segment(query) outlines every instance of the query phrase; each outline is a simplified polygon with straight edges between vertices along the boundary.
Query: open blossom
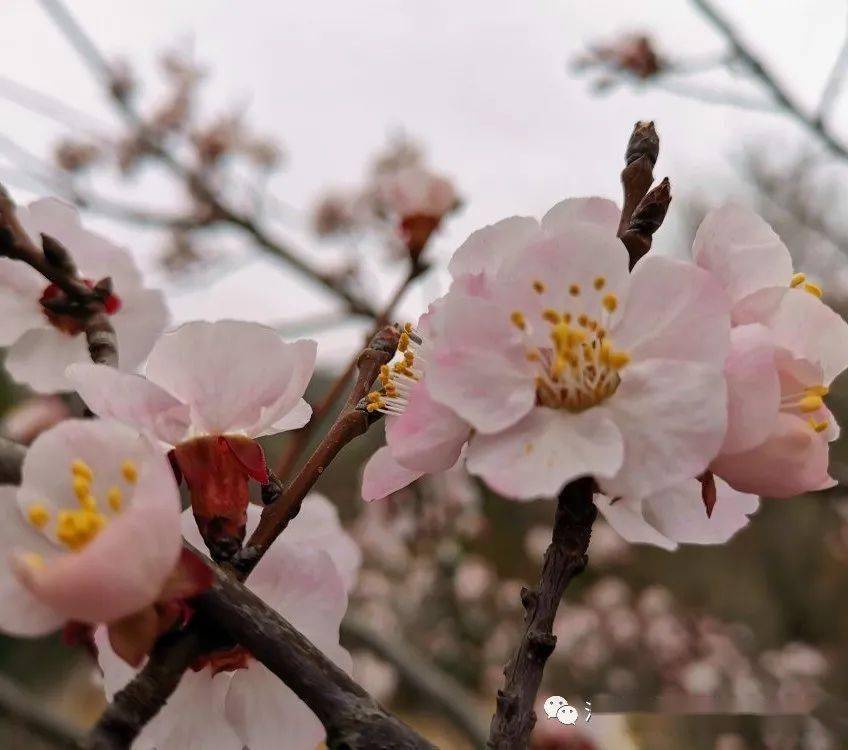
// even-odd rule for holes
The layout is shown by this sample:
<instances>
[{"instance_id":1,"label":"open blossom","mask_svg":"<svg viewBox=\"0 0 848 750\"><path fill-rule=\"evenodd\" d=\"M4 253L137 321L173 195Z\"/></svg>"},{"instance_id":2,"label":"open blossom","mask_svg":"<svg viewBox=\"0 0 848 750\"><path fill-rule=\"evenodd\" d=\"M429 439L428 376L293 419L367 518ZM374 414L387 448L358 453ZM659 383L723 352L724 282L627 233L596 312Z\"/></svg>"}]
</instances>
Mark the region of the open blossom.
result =
<instances>
[{"instance_id":1,"label":"open blossom","mask_svg":"<svg viewBox=\"0 0 848 750\"><path fill-rule=\"evenodd\" d=\"M173 457L190 489L194 514L206 543L219 560L234 555L244 538L249 478L264 484L269 480L264 455L254 438L304 426L311 416L311 409L302 397L314 369L317 344L309 339L286 343L271 329L255 323L226 320L215 322L190 322L162 336L153 347L146 366L146 377L116 372L113 368L89 363L70 366L68 376L81 396L95 414L124 422L173 447Z\"/></svg>"},{"instance_id":2,"label":"open blossom","mask_svg":"<svg viewBox=\"0 0 848 750\"><path fill-rule=\"evenodd\" d=\"M565 483L582 476L595 476L604 494L641 499L700 474L720 449L726 426L726 389L721 369L729 347L729 311L726 297L713 276L693 264L659 256L645 256L629 274L627 252L616 236L619 211L611 202L596 198L564 201L551 209L541 222L517 216L474 233L455 254L450 269L458 280L443 302L441 331L427 362L426 386L429 395L475 429L466 451L467 468L505 496L523 499L555 495Z\"/></svg>"},{"instance_id":3,"label":"open blossom","mask_svg":"<svg viewBox=\"0 0 848 750\"><path fill-rule=\"evenodd\" d=\"M162 600L181 553L179 493L169 463L148 440L123 425L110 421L67 420L36 438L24 459L21 487L0 486L0 534L6 559L0 567L0 629L10 634L36 636L53 631L68 621L118 626Z\"/></svg>"},{"instance_id":4,"label":"open blossom","mask_svg":"<svg viewBox=\"0 0 848 750\"><path fill-rule=\"evenodd\" d=\"M183 750L188 747L221 750L275 750L283 745L288 750L313 750L325 734L319 721L291 690L245 650L238 648L207 655L183 676L179 686L158 716L146 726L134 747L161 750ZM334 505L315 493L305 499L301 511L258 564L245 584L267 604L288 620L318 648L341 667L349 671L352 665L348 652L339 645L339 625L347 607L348 592L354 583L360 561L358 546L341 528ZM101 629L95 636L108 693L110 697L133 677L135 673L113 654ZM190 516L185 513L183 527L186 538L194 544L202 544ZM258 524L259 508L249 507L249 526Z\"/></svg>"},{"instance_id":5,"label":"open blossom","mask_svg":"<svg viewBox=\"0 0 848 750\"><path fill-rule=\"evenodd\" d=\"M41 233L56 239L68 250L85 282L92 286L103 278L111 278L114 290L105 300L104 307L117 334L120 368L127 371L134 371L147 355L152 345L167 323L168 312L161 292L144 288L140 273L128 252L99 235L83 228L76 210L70 205L56 199L43 199L17 209L17 218L34 243L41 248ZM88 361L89 355L82 326L78 318L49 310L41 303L59 300L64 293L27 264L7 258L0 258L0 346L10 346L4 365L14 379L44 393L73 390L63 374L70 363Z\"/></svg>"},{"instance_id":6,"label":"open blossom","mask_svg":"<svg viewBox=\"0 0 848 750\"><path fill-rule=\"evenodd\" d=\"M776 497L786 497L834 485L828 473L829 443L838 437L839 428L823 400L834 378L848 366L848 324L821 300L822 289L794 271L789 251L769 226L755 214L735 206L726 206L710 213L699 227L693 246L694 261L714 275L721 283L732 302L731 346L725 369L728 387L728 428L719 456L711 463L711 470L738 490Z\"/></svg>"}]
</instances>

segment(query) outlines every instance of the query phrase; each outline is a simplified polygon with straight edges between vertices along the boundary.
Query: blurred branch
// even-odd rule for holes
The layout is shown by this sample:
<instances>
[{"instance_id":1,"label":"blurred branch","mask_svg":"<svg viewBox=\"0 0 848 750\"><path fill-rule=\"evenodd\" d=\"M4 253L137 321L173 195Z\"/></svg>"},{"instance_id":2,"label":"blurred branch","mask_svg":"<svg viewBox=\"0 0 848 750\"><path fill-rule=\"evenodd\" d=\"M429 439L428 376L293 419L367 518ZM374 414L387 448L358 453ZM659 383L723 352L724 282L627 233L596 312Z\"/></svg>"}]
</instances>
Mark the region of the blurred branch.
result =
<instances>
[{"instance_id":1,"label":"blurred branch","mask_svg":"<svg viewBox=\"0 0 848 750\"><path fill-rule=\"evenodd\" d=\"M25 447L6 438L0 437L0 484L19 484L21 480L21 468L26 451Z\"/></svg>"},{"instance_id":2,"label":"blurred branch","mask_svg":"<svg viewBox=\"0 0 848 750\"><path fill-rule=\"evenodd\" d=\"M573 481L562 490L558 498L551 543L545 554L539 583L536 590L522 588L522 601L525 611L525 625L520 644L504 670L505 679L504 688L498 691L496 712L491 723L488 745L492 750L526 750L536 719L534 706L546 662L556 646L556 638L551 631L561 598L572 578L584 570L588 559L586 554L597 510L593 502L594 478L588 477Z\"/></svg>"},{"instance_id":3,"label":"blurred branch","mask_svg":"<svg viewBox=\"0 0 848 750\"><path fill-rule=\"evenodd\" d=\"M462 731L471 742L473 747L485 747L488 735L488 727L481 720L474 695L470 694L448 674L433 666L428 659L411 645L395 636L389 637L379 634L363 622L348 616L342 623L342 636L354 644L364 647L394 666L401 678L422 700L427 702Z\"/></svg>"},{"instance_id":4,"label":"blurred branch","mask_svg":"<svg viewBox=\"0 0 848 750\"><path fill-rule=\"evenodd\" d=\"M92 71L107 87L112 101L151 154L187 185L190 193L208 206L215 217L240 229L251 237L259 247L344 300L351 312L377 318L377 313L369 301L360 297L333 275L315 268L287 245L274 238L252 217L241 212L227 203L201 173L184 165L166 147L160 138L154 134L136 110L123 87L116 85L113 69L61 0L40 0L43 7Z\"/></svg>"},{"instance_id":5,"label":"blurred branch","mask_svg":"<svg viewBox=\"0 0 848 750\"><path fill-rule=\"evenodd\" d=\"M848 66L848 31L829 74L813 120L821 124L826 119L837 99L843 86Z\"/></svg>"},{"instance_id":6,"label":"blurred branch","mask_svg":"<svg viewBox=\"0 0 848 750\"><path fill-rule=\"evenodd\" d=\"M51 715L43 709L39 700L28 695L24 689L4 677L0 676L0 717L11 724L23 728L32 736L53 747L64 750L80 750L83 746L83 734L77 729L57 717Z\"/></svg>"}]
</instances>

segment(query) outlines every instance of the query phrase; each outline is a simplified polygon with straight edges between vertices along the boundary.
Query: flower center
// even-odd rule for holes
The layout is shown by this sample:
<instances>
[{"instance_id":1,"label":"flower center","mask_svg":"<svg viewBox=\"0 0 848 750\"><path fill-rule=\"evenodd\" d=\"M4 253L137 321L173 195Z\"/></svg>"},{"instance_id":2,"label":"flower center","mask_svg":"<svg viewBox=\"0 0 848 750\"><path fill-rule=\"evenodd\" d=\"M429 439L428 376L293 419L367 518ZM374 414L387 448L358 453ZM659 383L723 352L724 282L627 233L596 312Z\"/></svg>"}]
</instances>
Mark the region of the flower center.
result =
<instances>
[{"instance_id":1,"label":"flower center","mask_svg":"<svg viewBox=\"0 0 848 750\"><path fill-rule=\"evenodd\" d=\"M396 415L403 413L408 401L410 390L423 376L423 368L425 361L420 354L423 341L422 334L408 321L400 337L397 349L400 358L392 363L382 366L379 377L381 384L380 389L368 393L366 409L370 412L378 411L383 413Z\"/></svg>"},{"instance_id":2,"label":"flower center","mask_svg":"<svg viewBox=\"0 0 848 750\"><path fill-rule=\"evenodd\" d=\"M569 285L569 294L572 299L571 310L562 312L552 307L544 308L541 314L541 323L548 326L548 345L539 345L531 338L534 332L533 326L523 311L515 309L510 316L511 323L524 334L527 360L536 364L536 383L537 403L542 406L565 409L572 412L581 412L601 402L614 393L620 382L619 371L629 363L630 357L627 352L615 349L608 332L609 321L618 306L618 297L609 291L600 298L602 311L599 320L583 312L580 303L582 291L577 283ZM596 294L602 294L606 282L605 277L597 277L592 285ZM533 290L541 296L547 288L543 281L535 280L532 284Z\"/></svg>"},{"instance_id":3,"label":"flower center","mask_svg":"<svg viewBox=\"0 0 848 750\"><path fill-rule=\"evenodd\" d=\"M792 278L790 284L790 288L797 288L801 287L807 292L820 299L824 293L820 286L807 281L807 276L803 273L795 273Z\"/></svg>"},{"instance_id":4,"label":"flower center","mask_svg":"<svg viewBox=\"0 0 848 750\"><path fill-rule=\"evenodd\" d=\"M84 331L84 325L82 311L75 311L66 294L55 284L51 283L45 289L40 299L42 309L49 322L61 332L74 336ZM122 303L120 298L114 294L108 294L103 300L103 306L106 313L111 316L120 310ZM94 283L88 279L83 279L83 283L91 289L95 288Z\"/></svg>"},{"instance_id":5,"label":"flower center","mask_svg":"<svg viewBox=\"0 0 848 750\"><path fill-rule=\"evenodd\" d=\"M79 551L91 542L107 524L112 515L121 511L123 504L123 491L119 484L111 485L106 493L104 510L92 490L94 474L90 466L80 459L74 459L70 465L71 486L77 500L78 508L70 509L64 508L57 511L54 518L49 508L52 504L47 500L31 504L27 511L27 518L30 524L39 529L43 529L55 520L55 536L57 541L71 551ZM128 459L122 462L120 470L124 484L132 486L138 482L138 471L134 462Z\"/></svg>"},{"instance_id":6,"label":"flower center","mask_svg":"<svg viewBox=\"0 0 848 750\"><path fill-rule=\"evenodd\" d=\"M829 391L828 387L823 385L813 385L805 388L801 391L785 395L781 397L780 412L807 415L807 422L814 431L818 433L822 432L828 428L830 422L826 419L817 420L814 414L824 408L823 396L827 395Z\"/></svg>"}]
</instances>

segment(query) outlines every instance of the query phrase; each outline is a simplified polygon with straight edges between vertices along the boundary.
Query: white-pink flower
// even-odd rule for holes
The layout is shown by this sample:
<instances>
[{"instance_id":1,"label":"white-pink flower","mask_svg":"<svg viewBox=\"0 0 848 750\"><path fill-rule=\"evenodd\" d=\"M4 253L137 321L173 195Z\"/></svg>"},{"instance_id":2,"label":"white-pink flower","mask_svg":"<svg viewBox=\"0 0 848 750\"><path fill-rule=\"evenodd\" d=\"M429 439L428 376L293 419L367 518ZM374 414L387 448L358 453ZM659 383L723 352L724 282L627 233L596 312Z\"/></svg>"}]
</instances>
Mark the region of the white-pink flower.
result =
<instances>
[{"instance_id":1,"label":"white-pink flower","mask_svg":"<svg viewBox=\"0 0 848 750\"><path fill-rule=\"evenodd\" d=\"M131 372L141 364L168 321L168 311L161 292L144 288L141 275L129 253L100 235L83 228L78 213L72 206L57 199L43 199L17 209L17 217L35 244L40 247L42 233L57 239L70 253L82 278L92 284L108 276L112 279L114 291L107 301L106 308L117 336L120 368ZM56 294L57 288L24 262L0 257L0 346L10 346L4 365L14 379L44 393L73 390L63 374L70 363L87 361L89 357L86 340L78 320L47 311L41 303Z\"/></svg>"},{"instance_id":2,"label":"white-pink flower","mask_svg":"<svg viewBox=\"0 0 848 750\"><path fill-rule=\"evenodd\" d=\"M315 367L316 343L308 339L285 343L274 330L255 323L227 320L215 322L190 322L162 336L153 347L146 366L146 377L122 373L103 365L77 364L68 368L68 378L94 413L126 423L174 447L173 456L191 490L193 510L207 542L221 558L234 554L243 538L250 477L263 484L268 478L264 455L254 438L304 426L311 416L311 409L302 397Z\"/></svg>"},{"instance_id":3,"label":"white-pink flower","mask_svg":"<svg viewBox=\"0 0 848 750\"><path fill-rule=\"evenodd\" d=\"M451 261L451 271L459 281L444 299L440 334L427 361L426 386L431 399L446 406L474 429L466 454L467 468L503 495L523 499L555 495L565 483L582 476L594 476L605 494L640 500L702 473L721 446L726 426L726 388L721 370L729 347L729 305L721 287L710 274L692 264L659 256L645 256L629 274L627 252L616 236L619 211L610 201L595 198L564 201L551 209L541 222L516 216L472 234Z\"/></svg>"},{"instance_id":4,"label":"white-pink flower","mask_svg":"<svg viewBox=\"0 0 848 750\"><path fill-rule=\"evenodd\" d=\"M450 180L419 165L405 167L378 175L375 184L375 199L380 210L402 221L417 216L425 216L438 220L458 206L458 198L453 185Z\"/></svg>"},{"instance_id":5,"label":"white-pink flower","mask_svg":"<svg viewBox=\"0 0 848 750\"><path fill-rule=\"evenodd\" d=\"M147 726L134 747L161 750L183 750L189 747L211 750L275 750L282 745L293 750L312 750L325 735L320 722L286 685L243 649L213 654L184 675L177 689L159 715ZM333 504L315 493L305 499L300 513L265 555L247 581L247 586L290 622L336 664L350 672L350 655L339 644L339 627L360 562L360 552L354 541L342 530ZM94 635L109 697L133 678L135 672L113 654L102 629ZM186 539L195 544L202 545L191 517L186 513L182 522ZM252 528L258 523L259 509L251 505L248 520Z\"/></svg>"},{"instance_id":6,"label":"white-pink flower","mask_svg":"<svg viewBox=\"0 0 848 750\"><path fill-rule=\"evenodd\" d=\"M0 543L7 558L0 567L0 629L10 634L34 636L49 633L70 620L93 624L114 623L156 603L177 563L181 547L179 493L168 461L148 440L123 425L111 421L67 420L37 437L24 458L21 487L0 486Z\"/></svg>"},{"instance_id":7,"label":"white-pink flower","mask_svg":"<svg viewBox=\"0 0 848 750\"><path fill-rule=\"evenodd\" d=\"M834 378L848 366L848 324L821 300L821 288L808 282L804 274L794 274L789 251L765 221L749 211L729 204L708 214L698 230L692 249L695 262L716 276L733 302L731 346L725 369L728 386L728 428L719 456L712 462L711 469L738 490L783 498L833 485L828 473L829 443L839 435L838 426L823 401Z\"/></svg>"}]
</instances>

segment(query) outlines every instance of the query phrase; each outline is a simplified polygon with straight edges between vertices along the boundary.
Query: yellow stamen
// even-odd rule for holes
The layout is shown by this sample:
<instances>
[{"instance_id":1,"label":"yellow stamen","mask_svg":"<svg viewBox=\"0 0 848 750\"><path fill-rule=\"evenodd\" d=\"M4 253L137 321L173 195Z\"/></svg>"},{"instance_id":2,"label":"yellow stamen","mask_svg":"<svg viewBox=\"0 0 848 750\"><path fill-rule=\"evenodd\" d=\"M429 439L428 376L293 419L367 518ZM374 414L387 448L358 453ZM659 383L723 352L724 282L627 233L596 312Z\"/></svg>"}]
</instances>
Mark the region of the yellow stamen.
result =
<instances>
[{"instance_id":1,"label":"yellow stamen","mask_svg":"<svg viewBox=\"0 0 848 750\"><path fill-rule=\"evenodd\" d=\"M792 288L798 287L806 281L806 275L803 273L795 273L792 277L790 284Z\"/></svg>"},{"instance_id":2,"label":"yellow stamen","mask_svg":"<svg viewBox=\"0 0 848 750\"><path fill-rule=\"evenodd\" d=\"M534 280L532 283L532 287L536 293L541 294L546 291L546 285L540 280Z\"/></svg>"},{"instance_id":3,"label":"yellow stamen","mask_svg":"<svg viewBox=\"0 0 848 750\"><path fill-rule=\"evenodd\" d=\"M605 277L601 276L594 279L594 288L599 291L604 287L605 283Z\"/></svg>"},{"instance_id":4,"label":"yellow stamen","mask_svg":"<svg viewBox=\"0 0 848 750\"><path fill-rule=\"evenodd\" d=\"M34 526L38 528L42 528L47 524L50 519L50 512L43 504L37 503L30 506L27 514L29 522Z\"/></svg>"},{"instance_id":5,"label":"yellow stamen","mask_svg":"<svg viewBox=\"0 0 848 750\"><path fill-rule=\"evenodd\" d=\"M572 296L579 296L580 294L580 286L577 284L571 284L569 287L569 294Z\"/></svg>"},{"instance_id":6,"label":"yellow stamen","mask_svg":"<svg viewBox=\"0 0 848 750\"><path fill-rule=\"evenodd\" d=\"M78 500L81 501L85 497L91 493L91 481L82 476L74 476L73 479L72 484L74 492Z\"/></svg>"},{"instance_id":7,"label":"yellow stamen","mask_svg":"<svg viewBox=\"0 0 848 750\"><path fill-rule=\"evenodd\" d=\"M830 423L826 420L817 423L811 416L808 420L808 423L813 430L817 433L820 433L827 429Z\"/></svg>"},{"instance_id":8,"label":"yellow stamen","mask_svg":"<svg viewBox=\"0 0 848 750\"><path fill-rule=\"evenodd\" d=\"M805 392L810 395L822 397L828 395L829 391L829 387L822 385L816 385L805 388Z\"/></svg>"},{"instance_id":9,"label":"yellow stamen","mask_svg":"<svg viewBox=\"0 0 848 750\"><path fill-rule=\"evenodd\" d=\"M630 361L630 355L623 351L611 351L609 355L609 365L614 369L619 370L626 366Z\"/></svg>"},{"instance_id":10,"label":"yellow stamen","mask_svg":"<svg viewBox=\"0 0 848 750\"><path fill-rule=\"evenodd\" d=\"M112 511L117 512L122 508L122 490L117 486L111 486L107 493L107 502Z\"/></svg>"},{"instance_id":11,"label":"yellow stamen","mask_svg":"<svg viewBox=\"0 0 848 750\"><path fill-rule=\"evenodd\" d=\"M410 340L409 334L405 330L401 335L399 340L398 347L398 351L405 352L409 346Z\"/></svg>"},{"instance_id":12,"label":"yellow stamen","mask_svg":"<svg viewBox=\"0 0 848 750\"><path fill-rule=\"evenodd\" d=\"M581 314L578 318L577 322L580 326L584 327L588 327L589 320L587 315L585 314Z\"/></svg>"},{"instance_id":13,"label":"yellow stamen","mask_svg":"<svg viewBox=\"0 0 848 750\"><path fill-rule=\"evenodd\" d=\"M511 313L510 318L511 321L514 326L523 331L526 330L526 320L524 314L520 311L516 310Z\"/></svg>"},{"instance_id":14,"label":"yellow stamen","mask_svg":"<svg viewBox=\"0 0 848 750\"><path fill-rule=\"evenodd\" d=\"M821 298L823 294L822 288L815 284L811 283L804 283L804 290L809 293L818 298Z\"/></svg>"},{"instance_id":15,"label":"yellow stamen","mask_svg":"<svg viewBox=\"0 0 848 750\"><path fill-rule=\"evenodd\" d=\"M608 293L603 297L602 302L603 305L606 310L611 313L615 311L618 305L618 301L617 296L613 293Z\"/></svg>"},{"instance_id":16,"label":"yellow stamen","mask_svg":"<svg viewBox=\"0 0 848 750\"><path fill-rule=\"evenodd\" d=\"M542 318L553 325L555 325L561 322L562 318L559 312L551 308L546 308L542 313Z\"/></svg>"},{"instance_id":17,"label":"yellow stamen","mask_svg":"<svg viewBox=\"0 0 848 750\"><path fill-rule=\"evenodd\" d=\"M407 321L404 325L404 332L411 336L412 333L412 323Z\"/></svg>"},{"instance_id":18,"label":"yellow stamen","mask_svg":"<svg viewBox=\"0 0 848 750\"><path fill-rule=\"evenodd\" d=\"M138 480L138 470L134 462L128 459L121 464L121 473L126 481L131 484L135 484Z\"/></svg>"},{"instance_id":19,"label":"yellow stamen","mask_svg":"<svg viewBox=\"0 0 848 750\"><path fill-rule=\"evenodd\" d=\"M87 463L80 459L74 459L71 464L71 472L74 477L81 477L85 479L90 483L93 479L93 471Z\"/></svg>"},{"instance_id":20,"label":"yellow stamen","mask_svg":"<svg viewBox=\"0 0 848 750\"><path fill-rule=\"evenodd\" d=\"M821 397L813 395L807 396L801 399L799 403L800 410L805 413L809 413L817 411L822 408L823 404Z\"/></svg>"},{"instance_id":21,"label":"yellow stamen","mask_svg":"<svg viewBox=\"0 0 848 750\"><path fill-rule=\"evenodd\" d=\"M79 503L81 507L85 510L93 512L97 511L97 502L95 498L92 494L88 494L82 498L79 498Z\"/></svg>"}]
</instances>

